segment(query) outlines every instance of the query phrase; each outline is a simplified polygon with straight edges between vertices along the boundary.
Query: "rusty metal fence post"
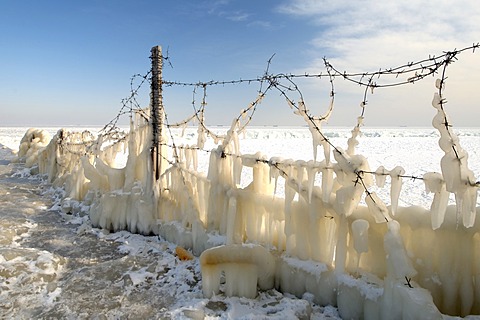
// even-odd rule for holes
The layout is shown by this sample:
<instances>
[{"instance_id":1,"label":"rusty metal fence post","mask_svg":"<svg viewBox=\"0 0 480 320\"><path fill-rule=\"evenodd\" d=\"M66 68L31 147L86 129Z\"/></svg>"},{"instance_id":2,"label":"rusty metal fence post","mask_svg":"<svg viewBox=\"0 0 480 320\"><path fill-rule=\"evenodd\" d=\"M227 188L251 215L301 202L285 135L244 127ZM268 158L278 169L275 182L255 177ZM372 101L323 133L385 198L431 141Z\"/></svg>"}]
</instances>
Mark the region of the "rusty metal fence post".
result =
<instances>
[{"instance_id":1,"label":"rusty metal fence post","mask_svg":"<svg viewBox=\"0 0 480 320\"><path fill-rule=\"evenodd\" d=\"M151 48L152 77L150 98L151 100L151 119L153 142L151 152L152 157L153 173L156 181L160 178L161 171L162 156L161 151L162 134L163 134L162 130L164 119L164 115L162 91L162 69L163 63L162 50L161 46L156 46Z\"/></svg>"}]
</instances>

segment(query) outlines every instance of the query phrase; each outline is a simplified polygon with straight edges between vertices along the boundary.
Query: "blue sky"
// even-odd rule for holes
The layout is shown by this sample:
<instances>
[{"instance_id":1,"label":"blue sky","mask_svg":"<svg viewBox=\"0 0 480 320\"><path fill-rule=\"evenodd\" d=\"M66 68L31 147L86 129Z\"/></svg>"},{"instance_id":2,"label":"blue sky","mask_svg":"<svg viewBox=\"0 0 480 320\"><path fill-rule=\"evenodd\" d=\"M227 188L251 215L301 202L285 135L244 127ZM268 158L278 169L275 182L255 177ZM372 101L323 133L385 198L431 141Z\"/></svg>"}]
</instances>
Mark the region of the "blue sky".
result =
<instances>
[{"instance_id":1,"label":"blue sky","mask_svg":"<svg viewBox=\"0 0 480 320\"><path fill-rule=\"evenodd\" d=\"M263 74L268 59L275 54L270 70L274 73L324 72L321 59L326 56L338 69L352 71L371 71L399 65L480 41L480 7L475 0L445 1L381 1L268 0L158 1L148 0L126 1L121 0L47 1L1 1L0 9L0 126L19 126L102 125L111 120L121 107L121 100L129 95L131 75L146 73L150 67L150 47L160 45L168 52L173 68L165 66L164 79L190 82L253 78ZM407 89L385 90L372 96L366 116L366 126L408 125L429 126L434 113L430 103L434 90L433 79ZM446 94L452 107L447 110L457 126L476 126L480 117L480 107L474 98L480 81L480 54L463 53L451 69ZM256 96L258 84L236 86L214 87L208 89L207 121L211 124L229 124ZM335 86L337 94L336 109L330 125L354 125L364 91L337 80ZM254 124L298 125L302 123L275 92L271 92L259 108ZM171 122L176 121L192 113L192 88L174 88L165 89L166 110ZM328 84L324 81L304 81L299 83L313 113L322 114L328 105ZM139 103L148 105L148 85L140 92Z\"/></svg>"}]
</instances>

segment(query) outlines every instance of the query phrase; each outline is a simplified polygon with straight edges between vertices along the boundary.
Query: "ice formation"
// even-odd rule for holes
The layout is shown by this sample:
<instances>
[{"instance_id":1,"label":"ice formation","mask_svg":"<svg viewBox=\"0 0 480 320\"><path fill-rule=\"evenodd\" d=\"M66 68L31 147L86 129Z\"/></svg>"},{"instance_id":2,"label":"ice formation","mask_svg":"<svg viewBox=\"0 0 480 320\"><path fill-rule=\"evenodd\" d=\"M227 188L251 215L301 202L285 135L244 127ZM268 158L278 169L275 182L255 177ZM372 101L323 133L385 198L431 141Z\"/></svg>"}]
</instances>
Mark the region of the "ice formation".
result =
<instances>
[{"instance_id":1,"label":"ice formation","mask_svg":"<svg viewBox=\"0 0 480 320\"><path fill-rule=\"evenodd\" d=\"M442 95L442 89L444 89L444 83L440 80L436 80L436 86L439 92L434 94L432 104L435 109L437 109L437 113L433 119L432 124L440 133L439 146L445 154L442 158L440 163L443 177L447 191L455 195L457 214L457 223L459 223L460 215L462 218L463 225L468 228L474 225L476 214L477 187L473 172L468 167L468 153L460 147L459 139L449 126L449 118L444 109L444 98Z\"/></svg>"},{"instance_id":2,"label":"ice formation","mask_svg":"<svg viewBox=\"0 0 480 320\"><path fill-rule=\"evenodd\" d=\"M227 296L240 296L248 298L255 298L257 294L257 284L260 289L267 290L274 287L275 261L271 253L264 247L257 245L242 245L235 244L216 247L205 250L200 257L200 261L202 272L202 280L204 296L208 297L219 293L221 274L224 273L225 277L225 292Z\"/></svg>"},{"instance_id":3,"label":"ice formation","mask_svg":"<svg viewBox=\"0 0 480 320\"><path fill-rule=\"evenodd\" d=\"M29 128L21 140L18 153L18 158L20 161L24 160L27 167L31 167L36 164L37 164L38 160L39 151L47 146L51 139L50 135L47 131L39 129Z\"/></svg>"},{"instance_id":4,"label":"ice formation","mask_svg":"<svg viewBox=\"0 0 480 320\"><path fill-rule=\"evenodd\" d=\"M480 314L480 225L476 209L477 186L467 163L468 154L460 147L458 138L447 124L448 118L443 109L440 94L436 93L432 105L438 110L432 124L440 133L439 145L445 154L440 160L442 173L428 172L423 178L427 192L434 193L430 211L417 206L403 207L398 204L405 172L400 166L387 171L382 165L372 173L366 157L355 152L364 118L359 118L345 149L331 145L320 129L324 118L310 116L304 104L300 103L297 113L307 121L313 140L313 161L299 161L274 157L269 159L260 153L242 155L239 151L239 123L237 118L224 137L210 135L202 123L198 127L197 145L183 145L168 151L165 140L158 146L161 156L159 179L154 178L152 166L152 133L147 121L141 115L133 119L130 132L123 139L111 141L106 137L93 140L89 137L60 130L46 146L42 137L29 129L22 143L20 156L38 160L39 170L57 185L65 185L68 201L83 201L90 206L90 217L93 225L110 230L127 230L144 234L158 234L201 256L204 295L208 297L222 289L221 278L225 277L224 292L228 295L239 295L252 298L257 294L257 285L262 289L275 288L300 296L307 292L313 293L316 303L338 305L341 317L357 319L441 318L442 314L459 315ZM197 154L206 144L209 135L216 147L209 150L208 174L197 172ZM128 149L127 163L118 169L115 164L115 153ZM388 189L390 203L373 190L375 177L376 188ZM252 180L241 185L241 171L252 170ZM447 206L449 193L455 194L456 204ZM317 147L324 147L324 159L317 159ZM283 194L278 196L280 180L284 183Z\"/></svg>"}]
</instances>

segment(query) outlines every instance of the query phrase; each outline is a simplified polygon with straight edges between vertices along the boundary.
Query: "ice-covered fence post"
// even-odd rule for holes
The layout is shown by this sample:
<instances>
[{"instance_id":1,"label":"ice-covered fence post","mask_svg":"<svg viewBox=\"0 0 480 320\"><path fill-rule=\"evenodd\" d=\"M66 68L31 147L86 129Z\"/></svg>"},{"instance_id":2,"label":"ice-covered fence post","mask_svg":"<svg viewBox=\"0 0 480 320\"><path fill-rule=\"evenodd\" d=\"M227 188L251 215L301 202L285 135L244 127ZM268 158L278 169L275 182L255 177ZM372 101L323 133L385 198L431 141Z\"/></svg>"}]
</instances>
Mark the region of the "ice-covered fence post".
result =
<instances>
[{"instance_id":1,"label":"ice-covered fence post","mask_svg":"<svg viewBox=\"0 0 480 320\"><path fill-rule=\"evenodd\" d=\"M159 144L163 141L162 136L162 128L164 119L164 115L162 91L162 67L163 63L162 56L162 50L161 46L156 46L151 49L152 74L151 89L151 119L153 142L151 151L152 153L152 163L155 180L159 180L161 169L161 147Z\"/></svg>"}]
</instances>

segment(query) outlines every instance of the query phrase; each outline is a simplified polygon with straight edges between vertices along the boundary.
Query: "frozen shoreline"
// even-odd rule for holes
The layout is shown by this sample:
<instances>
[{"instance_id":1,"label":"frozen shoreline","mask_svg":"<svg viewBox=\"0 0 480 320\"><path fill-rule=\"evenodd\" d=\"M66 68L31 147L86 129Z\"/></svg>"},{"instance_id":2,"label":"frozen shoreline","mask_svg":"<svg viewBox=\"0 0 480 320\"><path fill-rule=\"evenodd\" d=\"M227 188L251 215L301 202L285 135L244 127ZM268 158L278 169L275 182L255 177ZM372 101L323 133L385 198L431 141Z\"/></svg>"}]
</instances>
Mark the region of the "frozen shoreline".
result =
<instances>
[{"instance_id":1,"label":"frozen shoreline","mask_svg":"<svg viewBox=\"0 0 480 320\"><path fill-rule=\"evenodd\" d=\"M386 166L390 164L403 166L413 176L421 177L426 171L435 170L441 155L438 150L438 137L432 129L424 129L413 131L390 129L382 131L366 131L362 138L357 150L361 154L366 154L374 171L376 161ZM296 131L292 129L288 131L271 129L255 129L247 132L241 141L241 154L246 155L253 153L260 149L269 156L280 154L285 157L290 157L294 159L311 159L311 142L304 127ZM400 203L407 206L424 200L427 206L431 201L424 190L423 182L412 179L412 185L404 184L402 199L406 198L413 203ZM478 173L478 157L479 135L474 130L467 132L461 135L461 143L470 154L473 161L472 170ZM335 132L329 132L329 137L334 143L343 144L348 136L349 131L340 130ZM192 137L187 130L186 134L182 137L176 137L176 142L183 141L188 144ZM205 309L194 307L186 313L200 316ZM82 233L89 228L83 219L80 229ZM310 312L307 306L311 306L307 303L304 308L299 306L298 312ZM307 294L304 298L300 304L312 299ZM104 231L96 234L102 239L108 239L108 237L103 238ZM272 294L268 292L262 298L270 299ZM245 181L252 181L247 171ZM352 285L350 280L339 285ZM290 267L294 269L298 267L297 262ZM417 198L409 197L410 192L418 197ZM221 300L225 303L231 297ZM198 261L197 263L197 279L198 277ZM290 297L282 295L282 299ZM253 309L258 311L258 305ZM269 148L264 148L266 143ZM473 148L469 148L469 142ZM130 236L127 242L131 241ZM77 213L82 211L77 209ZM321 312L316 312L321 316ZM278 312L284 312L277 309Z\"/></svg>"},{"instance_id":2,"label":"frozen shoreline","mask_svg":"<svg viewBox=\"0 0 480 320\"><path fill-rule=\"evenodd\" d=\"M0 251L0 285L2 289L0 296L0 317L11 318L117 319L129 318L154 319L162 318L181 319L203 318L222 319L240 318L247 319L287 319L295 318L328 319L340 319L335 307L320 307L312 303L313 297L307 295L302 299L273 290L259 293L255 300L218 295L207 300L202 295L198 257L188 262L179 260L175 253L175 245L155 237L148 237L123 231L112 233L92 227L84 211L74 215L61 214L60 205L55 203L63 189L55 189L33 176L20 164L9 163L13 156L7 148L0 150L0 236L2 247ZM8 230L17 230L12 235Z\"/></svg>"}]
</instances>

